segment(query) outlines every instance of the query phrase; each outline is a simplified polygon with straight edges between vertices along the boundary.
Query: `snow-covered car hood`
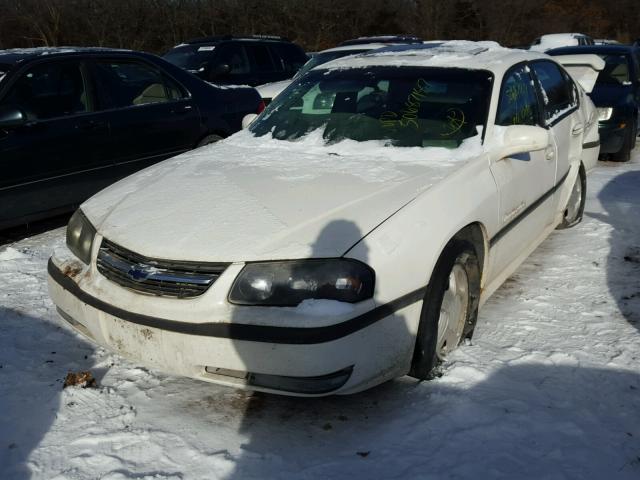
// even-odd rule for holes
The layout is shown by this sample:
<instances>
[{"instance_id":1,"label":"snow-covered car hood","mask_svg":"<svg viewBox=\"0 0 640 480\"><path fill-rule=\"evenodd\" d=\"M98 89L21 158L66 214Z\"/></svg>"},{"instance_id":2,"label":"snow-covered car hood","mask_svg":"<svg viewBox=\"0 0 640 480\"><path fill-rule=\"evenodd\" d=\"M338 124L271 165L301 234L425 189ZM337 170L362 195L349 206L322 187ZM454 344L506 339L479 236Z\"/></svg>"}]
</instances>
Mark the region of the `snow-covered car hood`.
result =
<instances>
[{"instance_id":1,"label":"snow-covered car hood","mask_svg":"<svg viewBox=\"0 0 640 480\"><path fill-rule=\"evenodd\" d=\"M459 149L383 147L381 143L345 141L329 146L324 146L320 133L307 135L301 142L289 142L255 137L244 130L224 141L182 155L153 166L115 184L87 201L81 208L100 233L113 242L146 256L165 259L222 262L340 256L369 232L420 193L483 151L478 136L468 140Z\"/></svg>"}]
</instances>

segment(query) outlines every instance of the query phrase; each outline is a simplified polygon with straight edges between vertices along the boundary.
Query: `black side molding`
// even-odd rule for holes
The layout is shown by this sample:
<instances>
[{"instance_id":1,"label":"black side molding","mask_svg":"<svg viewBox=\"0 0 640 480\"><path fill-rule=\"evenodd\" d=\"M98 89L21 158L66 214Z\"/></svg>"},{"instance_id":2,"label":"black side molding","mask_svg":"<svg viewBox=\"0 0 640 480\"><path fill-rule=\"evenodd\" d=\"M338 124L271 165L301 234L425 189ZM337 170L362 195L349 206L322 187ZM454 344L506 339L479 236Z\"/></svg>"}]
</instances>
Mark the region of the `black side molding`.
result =
<instances>
[{"instance_id":1,"label":"black side molding","mask_svg":"<svg viewBox=\"0 0 640 480\"><path fill-rule=\"evenodd\" d=\"M406 307L423 299L426 290L425 286L358 316L341 323L329 326L305 328L295 327L279 327L217 322L201 323L189 323L149 316L127 311L103 301L85 292L70 278L63 274L50 258L48 265L48 273L53 280L83 303L125 321L140 325L183 334L267 343L286 344L319 344L339 339L363 329Z\"/></svg>"},{"instance_id":2,"label":"black side molding","mask_svg":"<svg viewBox=\"0 0 640 480\"><path fill-rule=\"evenodd\" d=\"M489 240L490 247L492 247L501 239L530 214L552 195L563 185L570 171L569 169L558 182L556 185L546 192L501 229Z\"/></svg>"}]
</instances>

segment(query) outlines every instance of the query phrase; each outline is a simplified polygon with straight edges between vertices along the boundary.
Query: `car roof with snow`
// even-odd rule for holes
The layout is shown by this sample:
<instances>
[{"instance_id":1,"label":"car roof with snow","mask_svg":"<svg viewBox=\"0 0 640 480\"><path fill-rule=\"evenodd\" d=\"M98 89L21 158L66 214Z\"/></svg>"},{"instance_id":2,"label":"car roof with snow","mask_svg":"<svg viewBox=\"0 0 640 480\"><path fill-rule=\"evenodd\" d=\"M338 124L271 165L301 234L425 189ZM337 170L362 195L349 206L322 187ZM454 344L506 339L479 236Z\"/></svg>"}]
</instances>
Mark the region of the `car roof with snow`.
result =
<instances>
[{"instance_id":1,"label":"car roof with snow","mask_svg":"<svg viewBox=\"0 0 640 480\"><path fill-rule=\"evenodd\" d=\"M422 39L418 37L409 35L380 35L376 36L365 36L340 42L339 46L346 46L371 43L398 43L411 44L422 43Z\"/></svg>"},{"instance_id":2,"label":"car roof with snow","mask_svg":"<svg viewBox=\"0 0 640 480\"><path fill-rule=\"evenodd\" d=\"M335 60L319 66L313 70L335 70L381 66L432 67L438 67L461 68L479 70L489 70L496 73L504 72L515 63L537 59L550 59L550 57L542 53L506 48L495 42L448 41L442 43L393 46Z\"/></svg>"},{"instance_id":3,"label":"car roof with snow","mask_svg":"<svg viewBox=\"0 0 640 480\"><path fill-rule=\"evenodd\" d=\"M587 37L588 35L581 33L554 33L552 34L546 34L539 37L542 40L550 40L550 41L570 39L580 37Z\"/></svg>"}]
</instances>

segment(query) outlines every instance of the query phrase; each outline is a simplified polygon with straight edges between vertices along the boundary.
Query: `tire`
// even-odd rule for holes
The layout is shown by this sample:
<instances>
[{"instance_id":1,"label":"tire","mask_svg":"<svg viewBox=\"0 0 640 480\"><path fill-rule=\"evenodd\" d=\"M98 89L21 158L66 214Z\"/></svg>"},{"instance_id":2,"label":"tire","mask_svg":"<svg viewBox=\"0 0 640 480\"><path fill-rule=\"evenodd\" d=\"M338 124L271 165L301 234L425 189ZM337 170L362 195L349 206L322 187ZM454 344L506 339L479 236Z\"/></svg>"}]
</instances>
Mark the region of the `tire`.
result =
<instances>
[{"instance_id":1,"label":"tire","mask_svg":"<svg viewBox=\"0 0 640 480\"><path fill-rule=\"evenodd\" d=\"M477 318L480 289L480 267L475 247L469 241L453 240L447 246L438 260L425 294L411 368L409 375L423 380L432 378L434 369L447 353L456 348L464 338L471 338Z\"/></svg>"},{"instance_id":2,"label":"tire","mask_svg":"<svg viewBox=\"0 0 640 480\"><path fill-rule=\"evenodd\" d=\"M217 142L223 139L223 137L219 135L215 134L210 134L201 139L200 141L197 145L196 148L197 148L210 144Z\"/></svg>"},{"instance_id":3,"label":"tire","mask_svg":"<svg viewBox=\"0 0 640 480\"><path fill-rule=\"evenodd\" d=\"M581 164L579 169L579 173L577 177L565 208L562 222L555 228L560 229L570 228L580 223L583 217L586 199L586 191L587 187L586 182L586 174L583 165Z\"/></svg>"},{"instance_id":4,"label":"tire","mask_svg":"<svg viewBox=\"0 0 640 480\"><path fill-rule=\"evenodd\" d=\"M627 130L624 135L623 144L619 152L611 155L612 161L623 162L628 162L631 157L631 151L633 147L635 141L635 137L636 131L635 124L632 124Z\"/></svg>"}]
</instances>

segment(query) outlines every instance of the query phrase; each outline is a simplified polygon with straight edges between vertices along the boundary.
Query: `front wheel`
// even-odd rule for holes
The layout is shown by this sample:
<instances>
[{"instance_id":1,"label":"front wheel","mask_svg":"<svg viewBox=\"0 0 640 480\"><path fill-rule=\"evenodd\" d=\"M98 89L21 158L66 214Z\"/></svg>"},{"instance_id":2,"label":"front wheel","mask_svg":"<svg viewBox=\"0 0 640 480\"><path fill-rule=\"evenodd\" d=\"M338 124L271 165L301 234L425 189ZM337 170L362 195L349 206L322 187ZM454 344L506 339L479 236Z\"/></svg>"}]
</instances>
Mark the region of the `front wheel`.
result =
<instances>
[{"instance_id":1,"label":"front wheel","mask_svg":"<svg viewBox=\"0 0 640 480\"><path fill-rule=\"evenodd\" d=\"M214 143L215 143L223 139L223 137L219 135L215 134L210 134L200 140L196 147L197 148Z\"/></svg>"},{"instance_id":2,"label":"front wheel","mask_svg":"<svg viewBox=\"0 0 640 480\"><path fill-rule=\"evenodd\" d=\"M475 248L470 242L454 240L448 244L437 263L426 291L422 309L410 375L419 379L430 379L432 371L445 356L457 347L464 338L470 337L475 326L478 308L480 287L480 267Z\"/></svg>"},{"instance_id":3,"label":"front wheel","mask_svg":"<svg viewBox=\"0 0 640 480\"><path fill-rule=\"evenodd\" d=\"M572 227L578 224L582 220L583 216L586 199L586 174L583 166L580 165L578 177L576 179L565 209L562 222L557 227L557 229L564 229Z\"/></svg>"}]
</instances>

